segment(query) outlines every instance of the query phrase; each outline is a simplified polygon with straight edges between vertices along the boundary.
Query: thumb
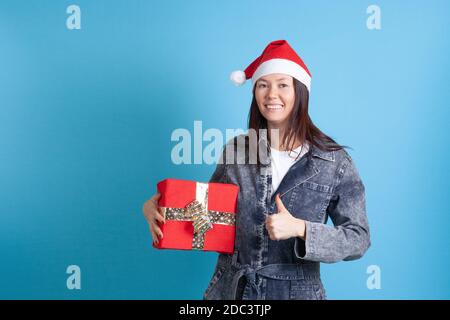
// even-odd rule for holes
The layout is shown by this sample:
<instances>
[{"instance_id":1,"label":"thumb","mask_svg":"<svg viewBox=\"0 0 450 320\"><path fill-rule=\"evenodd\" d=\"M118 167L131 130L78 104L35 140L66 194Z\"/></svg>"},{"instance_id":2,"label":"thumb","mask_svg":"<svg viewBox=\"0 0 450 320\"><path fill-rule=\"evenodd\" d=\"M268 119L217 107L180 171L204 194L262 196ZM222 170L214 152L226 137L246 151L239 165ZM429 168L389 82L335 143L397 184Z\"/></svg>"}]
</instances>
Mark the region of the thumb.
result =
<instances>
[{"instance_id":1,"label":"thumb","mask_svg":"<svg viewBox=\"0 0 450 320\"><path fill-rule=\"evenodd\" d=\"M275 198L275 201L277 206L278 212L277 210L278 214L280 212L287 211L287 210L282 202L281 198L280 197L278 193Z\"/></svg>"}]
</instances>

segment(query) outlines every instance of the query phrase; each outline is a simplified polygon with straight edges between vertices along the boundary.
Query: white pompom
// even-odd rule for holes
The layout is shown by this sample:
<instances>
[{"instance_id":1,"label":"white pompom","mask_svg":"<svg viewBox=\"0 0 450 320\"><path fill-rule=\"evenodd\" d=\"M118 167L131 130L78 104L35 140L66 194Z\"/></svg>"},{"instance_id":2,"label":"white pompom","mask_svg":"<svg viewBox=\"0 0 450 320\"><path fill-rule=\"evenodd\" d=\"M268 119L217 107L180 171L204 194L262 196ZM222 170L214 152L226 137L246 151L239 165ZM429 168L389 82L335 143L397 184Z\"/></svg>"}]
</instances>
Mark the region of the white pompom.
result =
<instances>
[{"instance_id":1,"label":"white pompom","mask_svg":"<svg viewBox=\"0 0 450 320\"><path fill-rule=\"evenodd\" d=\"M244 72L239 70L237 71L233 71L230 76L231 81L237 86L242 85L246 80L246 76Z\"/></svg>"}]
</instances>

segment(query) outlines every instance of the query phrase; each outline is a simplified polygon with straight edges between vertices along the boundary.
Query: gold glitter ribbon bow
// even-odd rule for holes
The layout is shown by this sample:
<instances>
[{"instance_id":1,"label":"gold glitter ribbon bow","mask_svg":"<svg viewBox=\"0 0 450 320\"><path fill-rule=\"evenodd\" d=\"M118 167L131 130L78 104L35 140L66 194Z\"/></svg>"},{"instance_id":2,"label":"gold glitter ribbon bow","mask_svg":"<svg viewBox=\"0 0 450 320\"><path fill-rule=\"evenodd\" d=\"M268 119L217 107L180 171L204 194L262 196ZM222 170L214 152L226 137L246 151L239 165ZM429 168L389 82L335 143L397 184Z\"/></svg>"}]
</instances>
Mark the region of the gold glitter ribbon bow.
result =
<instances>
[{"instance_id":1,"label":"gold glitter ribbon bow","mask_svg":"<svg viewBox=\"0 0 450 320\"><path fill-rule=\"evenodd\" d=\"M201 250L204 248L205 234L213 228L213 224L235 225L235 213L217 211L211 210L207 210L208 198L208 183L202 183L196 182L196 198L183 208L160 207L162 213L166 220L185 221L193 221L194 233L192 244L193 249Z\"/></svg>"},{"instance_id":2,"label":"gold glitter ribbon bow","mask_svg":"<svg viewBox=\"0 0 450 320\"><path fill-rule=\"evenodd\" d=\"M203 236L207 231L213 228L213 225L207 211L206 207L201 204L200 202L195 199L185 207L185 216L190 217L193 222L194 232L200 234L198 235Z\"/></svg>"}]
</instances>

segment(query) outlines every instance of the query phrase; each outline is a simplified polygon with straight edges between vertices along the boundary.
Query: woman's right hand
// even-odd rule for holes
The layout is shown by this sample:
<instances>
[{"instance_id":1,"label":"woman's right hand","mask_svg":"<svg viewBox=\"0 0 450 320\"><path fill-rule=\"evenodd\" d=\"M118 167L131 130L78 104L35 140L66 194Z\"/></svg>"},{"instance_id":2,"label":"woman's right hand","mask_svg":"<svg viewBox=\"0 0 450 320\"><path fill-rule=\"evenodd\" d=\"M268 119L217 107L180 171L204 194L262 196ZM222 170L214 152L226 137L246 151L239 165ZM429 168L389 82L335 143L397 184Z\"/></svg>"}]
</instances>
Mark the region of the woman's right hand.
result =
<instances>
[{"instance_id":1,"label":"woman's right hand","mask_svg":"<svg viewBox=\"0 0 450 320\"><path fill-rule=\"evenodd\" d=\"M161 194L157 193L152 196L149 200L144 203L143 208L143 213L149 225L150 230L154 244L158 244L160 239L163 238L163 234L157 222L165 223L165 219L159 211L158 202L158 198L159 200Z\"/></svg>"}]
</instances>

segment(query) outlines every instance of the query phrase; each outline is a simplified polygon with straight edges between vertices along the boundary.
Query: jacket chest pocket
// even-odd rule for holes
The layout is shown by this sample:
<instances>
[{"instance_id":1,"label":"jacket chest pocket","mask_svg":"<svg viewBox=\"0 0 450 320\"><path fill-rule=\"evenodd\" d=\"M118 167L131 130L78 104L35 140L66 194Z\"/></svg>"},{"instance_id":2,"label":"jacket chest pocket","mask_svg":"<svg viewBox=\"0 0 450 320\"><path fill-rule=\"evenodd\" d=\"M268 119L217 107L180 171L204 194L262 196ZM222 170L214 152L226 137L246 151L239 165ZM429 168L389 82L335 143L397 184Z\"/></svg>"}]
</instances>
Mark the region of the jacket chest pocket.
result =
<instances>
[{"instance_id":1,"label":"jacket chest pocket","mask_svg":"<svg viewBox=\"0 0 450 320\"><path fill-rule=\"evenodd\" d=\"M298 218L314 222L325 222L324 216L326 213L326 209L332 196L332 187L326 185L318 184L314 182L307 181L298 185L291 190L291 193L288 208L289 212L294 216Z\"/></svg>"}]
</instances>

